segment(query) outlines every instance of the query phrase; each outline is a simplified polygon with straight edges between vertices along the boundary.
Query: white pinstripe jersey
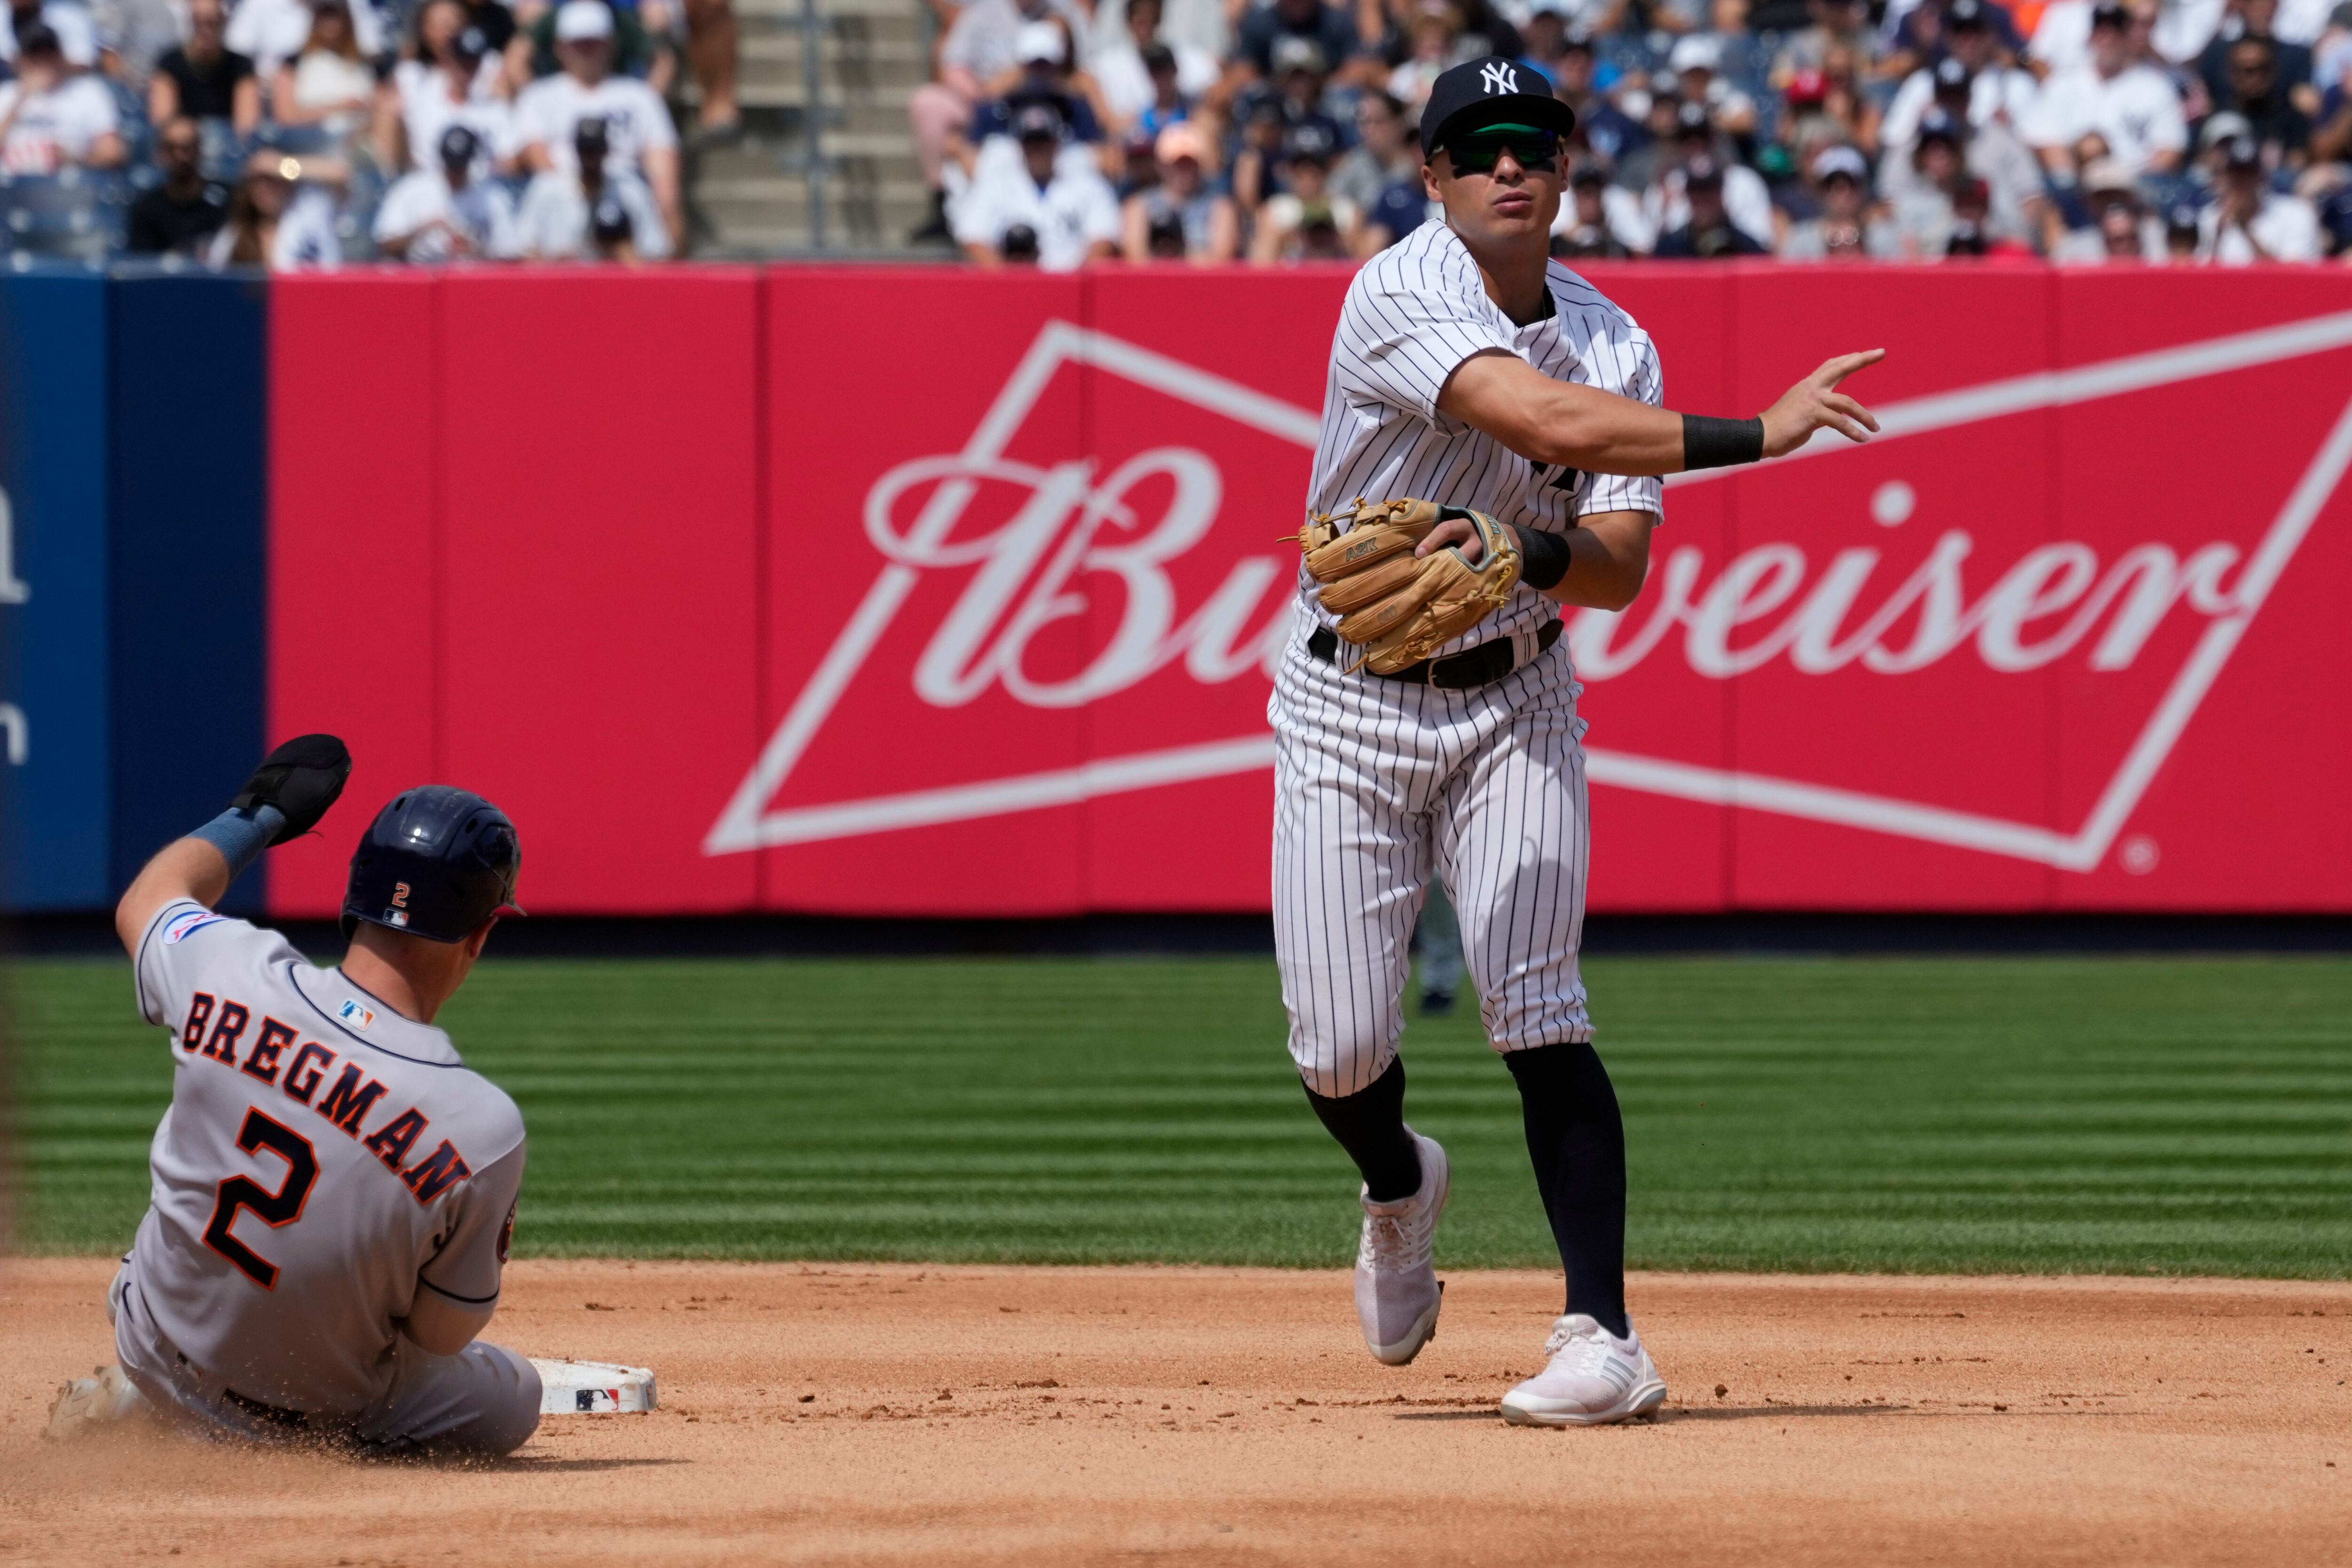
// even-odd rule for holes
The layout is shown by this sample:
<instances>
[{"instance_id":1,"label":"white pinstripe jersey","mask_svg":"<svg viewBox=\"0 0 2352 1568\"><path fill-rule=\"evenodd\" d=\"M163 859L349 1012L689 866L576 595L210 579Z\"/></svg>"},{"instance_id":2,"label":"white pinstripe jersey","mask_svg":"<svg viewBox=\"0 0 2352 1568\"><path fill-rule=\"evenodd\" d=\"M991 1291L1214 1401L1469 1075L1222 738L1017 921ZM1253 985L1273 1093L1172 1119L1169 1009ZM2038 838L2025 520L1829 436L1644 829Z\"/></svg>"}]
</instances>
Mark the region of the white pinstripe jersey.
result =
<instances>
[{"instance_id":1,"label":"white pinstripe jersey","mask_svg":"<svg viewBox=\"0 0 2352 1568\"><path fill-rule=\"evenodd\" d=\"M1516 354L1545 374L1660 405L1663 381L1654 345L1627 313L1557 260L1547 267L1554 313L1519 327L1487 296L1475 262L1449 226L1433 222L1367 263L1351 282L1333 342L1321 427L1307 498L1311 512L1332 512L1360 496L1373 500L1412 497L1483 510L1512 525L1565 531L1580 515L1621 510L1661 511L1660 479L1598 475L1533 463L1438 409L1436 401L1454 369L1476 353L1499 350ZM1522 583L1500 612L1440 651L1444 654L1514 631L1531 631L1559 613L1555 603ZM1308 615L1324 626L1336 620L1322 610L1302 569L1299 594Z\"/></svg>"}]
</instances>

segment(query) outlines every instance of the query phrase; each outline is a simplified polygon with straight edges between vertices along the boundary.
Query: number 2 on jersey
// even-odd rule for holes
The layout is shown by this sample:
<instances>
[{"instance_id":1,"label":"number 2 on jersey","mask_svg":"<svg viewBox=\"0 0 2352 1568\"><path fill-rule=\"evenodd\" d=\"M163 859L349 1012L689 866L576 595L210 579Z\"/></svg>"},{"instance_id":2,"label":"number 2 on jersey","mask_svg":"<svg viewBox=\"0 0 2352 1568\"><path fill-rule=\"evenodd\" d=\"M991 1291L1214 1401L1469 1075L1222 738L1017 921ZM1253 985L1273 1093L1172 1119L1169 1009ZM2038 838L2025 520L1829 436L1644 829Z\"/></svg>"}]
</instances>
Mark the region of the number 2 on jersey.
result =
<instances>
[{"instance_id":1,"label":"number 2 on jersey","mask_svg":"<svg viewBox=\"0 0 2352 1568\"><path fill-rule=\"evenodd\" d=\"M274 1194L247 1176L231 1176L219 1183L216 1205L204 1235L204 1242L266 1289L273 1289L278 1268L230 1234L240 1209L249 1210L274 1229L298 1220L320 1169L310 1141L257 1110L249 1110L236 1141L238 1149L256 1154L266 1148L287 1161L289 1168L280 1188Z\"/></svg>"}]
</instances>

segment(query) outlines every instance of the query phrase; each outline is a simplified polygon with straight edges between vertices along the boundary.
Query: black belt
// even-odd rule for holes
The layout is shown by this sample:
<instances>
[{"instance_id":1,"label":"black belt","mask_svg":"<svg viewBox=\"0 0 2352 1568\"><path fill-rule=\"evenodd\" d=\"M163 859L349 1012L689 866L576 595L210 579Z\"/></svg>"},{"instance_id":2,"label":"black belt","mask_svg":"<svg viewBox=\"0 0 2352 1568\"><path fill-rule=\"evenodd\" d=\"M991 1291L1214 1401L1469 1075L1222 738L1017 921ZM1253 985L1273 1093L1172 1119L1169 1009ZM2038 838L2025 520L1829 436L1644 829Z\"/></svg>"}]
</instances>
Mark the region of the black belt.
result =
<instances>
[{"instance_id":1,"label":"black belt","mask_svg":"<svg viewBox=\"0 0 2352 1568\"><path fill-rule=\"evenodd\" d=\"M1441 658L1423 660L1379 678L1454 690L1475 689L1507 676L1517 667L1514 638L1505 637L1489 639L1458 654ZM1329 627L1314 630L1306 643L1308 653L1324 663L1339 664L1339 639ZM1549 649L1561 636L1562 621L1554 617L1536 633L1537 655ZM1366 666L1361 673L1376 674Z\"/></svg>"}]
</instances>

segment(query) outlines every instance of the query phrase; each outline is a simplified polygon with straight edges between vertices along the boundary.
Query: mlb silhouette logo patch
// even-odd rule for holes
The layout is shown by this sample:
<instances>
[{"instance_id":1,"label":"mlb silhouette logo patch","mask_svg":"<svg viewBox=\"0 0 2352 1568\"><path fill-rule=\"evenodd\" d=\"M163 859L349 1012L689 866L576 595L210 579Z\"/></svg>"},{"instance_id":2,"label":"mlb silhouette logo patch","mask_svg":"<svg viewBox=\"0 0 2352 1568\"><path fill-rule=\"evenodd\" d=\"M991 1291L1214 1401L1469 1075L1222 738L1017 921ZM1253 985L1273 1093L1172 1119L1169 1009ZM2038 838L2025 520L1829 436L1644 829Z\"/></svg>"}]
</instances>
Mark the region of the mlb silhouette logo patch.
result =
<instances>
[{"instance_id":1,"label":"mlb silhouette logo patch","mask_svg":"<svg viewBox=\"0 0 2352 1568\"><path fill-rule=\"evenodd\" d=\"M364 1031L372 1025L374 1014L355 998L347 998L340 1006L337 1016L341 1022L352 1028Z\"/></svg>"},{"instance_id":2,"label":"mlb silhouette logo patch","mask_svg":"<svg viewBox=\"0 0 2352 1568\"><path fill-rule=\"evenodd\" d=\"M409 923L409 915L406 910L398 909L387 909L385 912L385 921L390 926L404 928Z\"/></svg>"}]
</instances>

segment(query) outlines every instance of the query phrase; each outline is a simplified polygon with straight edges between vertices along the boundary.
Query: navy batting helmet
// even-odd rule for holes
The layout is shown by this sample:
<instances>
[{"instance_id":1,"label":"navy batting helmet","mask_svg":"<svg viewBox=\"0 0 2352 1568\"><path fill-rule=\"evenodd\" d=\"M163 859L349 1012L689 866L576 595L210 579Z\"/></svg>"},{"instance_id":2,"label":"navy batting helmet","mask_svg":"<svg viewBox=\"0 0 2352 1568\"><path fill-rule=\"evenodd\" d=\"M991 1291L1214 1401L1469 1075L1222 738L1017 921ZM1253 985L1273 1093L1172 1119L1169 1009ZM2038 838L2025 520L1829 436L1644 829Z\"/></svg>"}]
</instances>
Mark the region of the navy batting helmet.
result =
<instances>
[{"instance_id":1,"label":"navy batting helmet","mask_svg":"<svg viewBox=\"0 0 2352 1568\"><path fill-rule=\"evenodd\" d=\"M347 940L362 921L445 942L462 942L497 914L524 912L513 903L520 868L519 837L511 821L496 806L471 792L447 785L426 785L406 790L383 807L368 828L352 861L341 925Z\"/></svg>"}]
</instances>

